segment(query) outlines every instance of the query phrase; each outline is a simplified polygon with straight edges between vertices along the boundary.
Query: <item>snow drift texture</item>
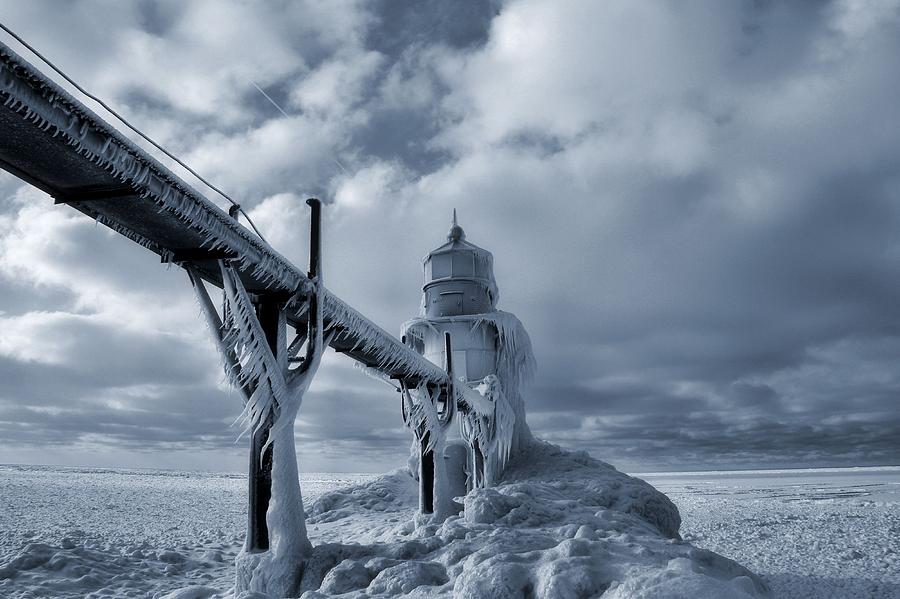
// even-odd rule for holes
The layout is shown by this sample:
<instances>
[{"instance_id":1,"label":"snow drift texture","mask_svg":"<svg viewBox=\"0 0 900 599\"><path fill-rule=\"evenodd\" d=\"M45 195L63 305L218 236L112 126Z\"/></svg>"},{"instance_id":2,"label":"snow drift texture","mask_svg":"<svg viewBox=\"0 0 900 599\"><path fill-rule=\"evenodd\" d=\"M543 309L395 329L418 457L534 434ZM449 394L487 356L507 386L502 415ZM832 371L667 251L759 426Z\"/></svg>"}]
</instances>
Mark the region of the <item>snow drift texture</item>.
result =
<instances>
[{"instance_id":1,"label":"snow drift texture","mask_svg":"<svg viewBox=\"0 0 900 599\"><path fill-rule=\"evenodd\" d=\"M465 510L437 525L432 519L416 515L416 484L406 471L397 471L365 484L321 496L308 510L308 523L325 543L317 546L308 562L302 586L303 598L396 596L511 599L528 597L561 599L593 597L632 598L741 598L766 596L765 586L749 571L730 560L679 540L679 512L667 497L652 487L582 453L569 453L547 443L535 442L529 449L513 458L502 483L495 487L472 491L464 498ZM340 539L355 539L355 544L340 543Z\"/></svg>"}]
</instances>

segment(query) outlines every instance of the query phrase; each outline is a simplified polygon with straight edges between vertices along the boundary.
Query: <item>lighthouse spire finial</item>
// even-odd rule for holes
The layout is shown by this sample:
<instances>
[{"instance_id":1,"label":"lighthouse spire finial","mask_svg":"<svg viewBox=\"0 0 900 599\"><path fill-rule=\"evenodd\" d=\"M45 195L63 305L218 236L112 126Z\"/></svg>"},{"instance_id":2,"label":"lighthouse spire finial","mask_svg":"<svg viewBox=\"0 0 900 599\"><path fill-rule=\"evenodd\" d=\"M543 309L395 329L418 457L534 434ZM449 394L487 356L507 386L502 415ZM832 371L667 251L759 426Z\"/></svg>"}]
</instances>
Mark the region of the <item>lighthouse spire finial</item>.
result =
<instances>
[{"instance_id":1,"label":"lighthouse spire finial","mask_svg":"<svg viewBox=\"0 0 900 599\"><path fill-rule=\"evenodd\" d=\"M465 239L465 234L462 228L458 225L457 220L457 215L455 207L452 214L452 222L450 230L447 237L449 241L456 241L460 240Z\"/></svg>"}]
</instances>

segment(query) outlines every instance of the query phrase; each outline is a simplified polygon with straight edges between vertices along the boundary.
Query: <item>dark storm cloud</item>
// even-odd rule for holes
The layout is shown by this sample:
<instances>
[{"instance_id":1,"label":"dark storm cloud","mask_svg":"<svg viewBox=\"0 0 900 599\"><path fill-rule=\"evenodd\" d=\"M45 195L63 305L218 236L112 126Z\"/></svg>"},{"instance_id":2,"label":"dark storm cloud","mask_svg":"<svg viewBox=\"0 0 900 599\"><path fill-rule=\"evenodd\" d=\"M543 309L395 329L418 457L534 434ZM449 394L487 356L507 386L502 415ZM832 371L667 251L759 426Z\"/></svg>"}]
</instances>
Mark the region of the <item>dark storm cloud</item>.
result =
<instances>
[{"instance_id":1,"label":"dark storm cloud","mask_svg":"<svg viewBox=\"0 0 900 599\"><path fill-rule=\"evenodd\" d=\"M385 54L398 56L414 45L424 46L443 43L461 50L486 43L491 20L499 11L499 2L475 0L428 0L424 1L408 0L382 0L374 4L378 25L367 34L367 45Z\"/></svg>"},{"instance_id":2,"label":"dark storm cloud","mask_svg":"<svg viewBox=\"0 0 900 599\"><path fill-rule=\"evenodd\" d=\"M58 288L36 288L30 284L25 284L15 280L10 280L0 277L3 295L3 303L0 315L18 315L30 311L47 311L55 309L61 306L71 306L75 298L69 290Z\"/></svg>"},{"instance_id":3,"label":"dark storm cloud","mask_svg":"<svg viewBox=\"0 0 900 599\"><path fill-rule=\"evenodd\" d=\"M398 2L388 0L376 3L369 7L376 19L365 37L366 47L384 56L378 84L372 86L364 105L367 116L367 125L354 131L348 146L360 155L399 161L414 172L422 174L435 170L449 161L450 156L446 151L433 147L428 141L440 132L442 116L437 105L425 105L393 95L387 99L385 86L395 82L419 79L416 83L440 98L450 92L445 82L432 71L433 66L423 54L427 55L431 48L444 46L460 50L473 49L487 42L491 20L498 13L499 5L494 2L478 0L426 1L405 0Z\"/></svg>"},{"instance_id":4,"label":"dark storm cloud","mask_svg":"<svg viewBox=\"0 0 900 599\"><path fill-rule=\"evenodd\" d=\"M557 430L552 419L547 421L546 437L556 442L596 452L596 447L603 447L606 458L636 468L649 463L667 469L688 467L704 469L727 468L798 467L827 463L837 466L850 466L862 463L888 463L896 458L896 436L900 429L897 422L848 422L830 423L766 419L736 423L734 418L692 415L677 417L657 418L652 416L622 421L607 420L573 429L565 420Z\"/></svg>"},{"instance_id":5,"label":"dark storm cloud","mask_svg":"<svg viewBox=\"0 0 900 599\"><path fill-rule=\"evenodd\" d=\"M122 337L120 332L111 327L101 341L82 331L55 330L61 339L74 335L80 342L72 351L78 357L61 365L0 358L0 376L4 382L0 397L0 438L14 441L20 446L66 445L80 442L92 437L102 437L111 447L177 446L181 448L226 448L234 443L240 430L228 427L240 411L238 399L210 386L209 362L190 360L191 350L169 339L154 344L152 339L136 337L109 344L111 338Z\"/></svg>"},{"instance_id":6,"label":"dark storm cloud","mask_svg":"<svg viewBox=\"0 0 900 599\"><path fill-rule=\"evenodd\" d=\"M305 262L306 194L326 198L325 265L329 287L392 332L418 309L422 254L441 243L451 208L457 207L470 240L493 251L503 307L518 314L532 335L541 371L526 396L535 433L635 469L900 463L900 317L900 241L900 104L900 11L895 3L805 2L483 2L298 3L142 2L8 3L3 19L243 202L275 247L300 265ZM233 449L239 401L214 387L221 376L182 273L163 270L151 256L0 175L0 319L0 376L9 383L0 395L0 445L58 443L70 438L99 447ZM376 468L401 462L410 437L401 428L394 392L353 372L340 357L327 360L301 411L297 427L302 467ZM252 84L259 84L288 114L285 118Z\"/></svg>"}]
</instances>

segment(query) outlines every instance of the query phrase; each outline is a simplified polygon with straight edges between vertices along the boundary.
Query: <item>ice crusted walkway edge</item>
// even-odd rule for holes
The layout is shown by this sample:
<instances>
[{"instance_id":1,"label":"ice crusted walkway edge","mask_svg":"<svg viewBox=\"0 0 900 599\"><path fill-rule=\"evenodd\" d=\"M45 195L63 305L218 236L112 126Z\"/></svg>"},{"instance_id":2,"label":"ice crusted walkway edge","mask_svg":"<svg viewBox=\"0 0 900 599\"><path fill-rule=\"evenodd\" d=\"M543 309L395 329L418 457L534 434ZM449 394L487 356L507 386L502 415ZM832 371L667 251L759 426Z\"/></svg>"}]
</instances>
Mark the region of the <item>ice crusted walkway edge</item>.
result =
<instances>
[{"instance_id":1,"label":"ice crusted walkway edge","mask_svg":"<svg viewBox=\"0 0 900 599\"><path fill-rule=\"evenodd\" d=\"M536 442L512 461L502 483L494 488L471 492L463 499L465 511L438 524L416 514L416 484L406 471L396 471L364 484L322 495L308 510L308 521L315 548L304 572L303 598L393 596L513 599L529 597L563 599L601 596L611 598L739 598L768 596L765 586L751 571L722 556L690 545L679 538L680 515L672 502L653 487L583 453L570 453L548 443Z\"/></svg>"}]
</instances>

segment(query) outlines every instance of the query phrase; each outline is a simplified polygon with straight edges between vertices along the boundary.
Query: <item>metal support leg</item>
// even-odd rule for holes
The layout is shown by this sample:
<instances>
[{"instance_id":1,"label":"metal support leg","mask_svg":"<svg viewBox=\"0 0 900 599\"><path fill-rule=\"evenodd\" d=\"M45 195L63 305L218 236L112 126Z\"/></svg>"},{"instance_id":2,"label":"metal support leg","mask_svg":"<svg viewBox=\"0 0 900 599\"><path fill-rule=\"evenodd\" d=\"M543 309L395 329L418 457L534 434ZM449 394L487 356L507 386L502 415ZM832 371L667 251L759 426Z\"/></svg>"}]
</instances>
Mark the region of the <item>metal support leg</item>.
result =
<instances>
[{"instance_id":1,"label":"metal support leg","mask_svg":"<svg viewBox=\"0 0 900 599\"><path fill-rule=\"evenodd\" d=\"M431 385L419 387L417 401L413 399L403 380L401 378L401 406L404 423L412 429L419 446L419 505L421 514L431 514L435 512L435 488L441 494L448 492L444 459L445 435L443 431L451 422L456 411L457 396L454 386L451 339L448 333L445 337L445 354L447 359L448 381L439 386ZM447 497L440 495L438 499L438 507L443 514L447 509ZM433 440L436 444L433 449L428 448ZM440 480L436 482L436 475L440 475ZM435 433L435 439L430 438Z\"/></svg>"},{"instance_id":2,"label":"metal support leg","mask_svg":"<svg viewBox=\"0 0 900 599\"><path fill-rule=\"evenodd\" d=\"M434 512L434 472L435 466L434 462L435 458L434 451L426 449L431 435L426 431L420 441L420 470L419 474L420 492L420 512L426 514L430 514Z\"/></svg>"},{"instance_id":3,"label":"metal support leg","mask_svg":"<svg viewBox=\"0 0 900 599\"><path fill-rule=\"evenodd\" d=\"M263 455L262 450L268 439L268 434L272 424L270 418L264 428L252 434L251 439L249 473L249 483L248 532L247 547L249 551L254 552L269 550L269 539L266 515L271 497L272 475L272 446L268 447Z\"/></svg>"},{"instance_id":4,"label":"metal support leg","mask_svg":"<svg viewBox=\"0 0 900 599\"><path fill-rule=\"evenodd\" d=\"M263 454L263 448L268 440L272 419L270 414L264 426L251 436L249 474L248 547L250 551L266 551L269 547L269 536L266 516L272 492L272 455L273 445L269 446ZM263 299L256 306L256 314L274 356L279 356L278 337L279 315L280 307L279 302Z\"/></svg>"}]
</instances>

